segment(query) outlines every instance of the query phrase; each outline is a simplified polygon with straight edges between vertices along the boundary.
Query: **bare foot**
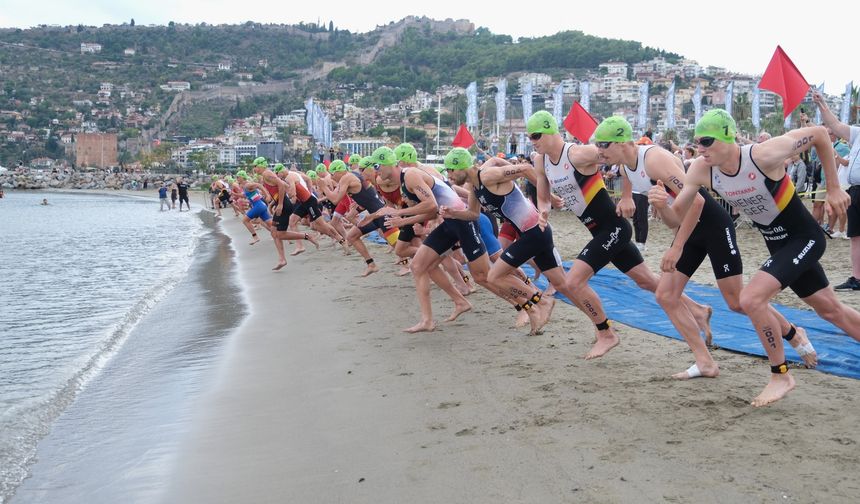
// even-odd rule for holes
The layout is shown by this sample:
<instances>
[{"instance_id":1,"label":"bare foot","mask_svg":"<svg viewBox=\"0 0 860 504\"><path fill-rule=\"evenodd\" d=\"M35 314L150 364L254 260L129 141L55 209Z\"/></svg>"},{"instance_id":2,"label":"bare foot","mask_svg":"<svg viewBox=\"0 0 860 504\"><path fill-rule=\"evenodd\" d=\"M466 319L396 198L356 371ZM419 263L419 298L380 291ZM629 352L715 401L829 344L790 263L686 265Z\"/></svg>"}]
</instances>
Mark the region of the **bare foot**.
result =
<instances>
[{"instance_id":1,"label":"bare foot","mask_svg":"<svg viewBox=\"0 0 860 504\"><path fill-rule=\"evenodd\" d=\"M612 328L609 329L598 334L597 340L590 351L585 357L586 360L597 358L603 356L620 343L620 339Z\"/></svg>"},{"instance_id":2,"label":"bare foot","mask_svg":"<svg viewBox=\"0 0 860 504\"><path fill-rule=\"evenodd\" d=\"M797 326L795 336L788 342L798 353L807 368L815 368L817 365L817 354L808 338L805 330L801 327Z\"/></svg>"},{"instance_id":3,"label":"bare foot","mask_svg":"<svg viewBox=\"0 0 860 504\"><path fill-rule=\"evenodd\" d=\"M300 248L302 249L297 249L293 251L290 255L292 256L296 256L306 251L305 250L304 248Z\"/></svg>"},{"instance_id":4,"label":"bare foot","mask_svg":"<svg viewBox=\"0 0 860 504\"><path fill-rule=\"evenodd\" d=\"M281 261L283 262L279 262L274 268L271 269L274 271L278 271L287 265L287 262L285 261Z\"/></svg>"},{"instance_id":5,"label":"bare foot","mask_svg":"<svg viewBox=\"0 0 860 504\"><path fill-rule=\"evenodd\" d=\"M751 405L755 407L761 407L770 404L779 400L786 396L795 386L795 382L793 378L789 373L783 374L772 374L768 384L756 398L752 400Z\"/></svg>"},{"instance_id":6,"label":"bare foot","mask_svg":"<svg viewBox=\"0 0 860 504\"><path fill-rule=\"evenodd\" d=\"M549 284L548 288L543 292L543 296L553 296L557 291L555 287L551 284Z\"/></svg>"},{"instance_id":7,"label":"bare foot","mask_svg":"<svg viewBox=\"0 0 860 504\"><path fill-rule=\"evenodd\" d=\"M253 245L259 242L260 240L260 238L258 237L253 237L251 241L250 240L249 245Z\"/></svg>"},{"instance_id":8,"label":"bare foot","mask_svg":"<svg viewBox=\"0 0 860 504\"><path fill-rule=\"evenodd\" d=\"M457 319L460 315L469 311L472 309L472 305L466 301L466 304L455 304L454 310L453 310L451 315L446 319L446 322L451 322Z\"/></svg>"},{"instance_id":9,"label":"bare foot","mask_svg":"<svg viewBox=\"0 0 860 504\"><path fill-rule=\"evenodd\" d=\"M361 276L366 277L378 271L380 271L379 270L378 266L374 263L369 263L365 271Z\"/></svg>"},{"instance_id":10,"label":"bare foot","mask_svg":"<svg viewBox=\"0 0 860 504\"><path fill-rule=\"evenodd\" d=\"M544 326L549 322L555 304L555 300L552 296L548 298L544 297L535 307L537 310L535 320L535 325L532 334L537 335L541 333Z\"/></svg>"},{"instance_id":11,"label":"bare foot","mask_svg":"<svg viewBox=\"0 0 860 504\"><path fill-rule=\"evenodd\" d=\"M529 323L529 315L527 311L523 310L517 312L517 317L515 323L515 327L519 328L524 326Z\"/></svg>"},{"instance_id":12,"label":"bare foot","mask_svg":"<svg viewBox=\"0 0 860 504\"><path fill-rule=\"evenodd\" d=\"M712 344L712 333L710 325L710 321L713 314L713 310L712 307L705 305L705 310L701 310L697 313L694 313L694 317L700 332L704 334L705 342L709 348Z\"/></svg>"},{"instance_id":13,"label":"bare foot","mask_svg":"<svg viewBox=\"0 0 860 504\"><path fill-rule=\"evenodd\" d=\"M400 270L398 271L396 275L401 277L406 275L410 274L411 270L407 267L406 266L402 266Z\"/></svg>"},{"instance_id":14,"label":"bare foot","mask_svg":"<svg viewBox=\"0 0 860 504\"><path fill-rule=\"evenodd\" d=\"M402 330L405 332L410 333L427 332L431 332L436 329L436 325L435 321L431 321L427 322L423 321L409 328Z\"/></svg>"},{"instance_id":15,"label":"bare foot","mask_svg":"<svg viewBox=\"0 0 860 504\"><path fill-rule=\"evenodd\" d=\"M686 380L699 377L716 378L719 374L719 370L716 364L712 363L713 364L700 366L694 364L684 371L672 375L672 378L680 380Z\"/></svg>"}]
</instances>

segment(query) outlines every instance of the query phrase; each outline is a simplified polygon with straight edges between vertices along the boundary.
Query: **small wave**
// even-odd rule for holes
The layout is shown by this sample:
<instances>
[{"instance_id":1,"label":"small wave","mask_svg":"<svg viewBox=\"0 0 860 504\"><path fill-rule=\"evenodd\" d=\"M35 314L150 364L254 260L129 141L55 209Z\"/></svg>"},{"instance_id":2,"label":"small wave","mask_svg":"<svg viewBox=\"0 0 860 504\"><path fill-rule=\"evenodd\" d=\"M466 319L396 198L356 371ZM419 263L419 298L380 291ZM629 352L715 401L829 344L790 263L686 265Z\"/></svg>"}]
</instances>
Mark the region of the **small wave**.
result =
<instances>
[{"instance_id":1,"label":"small wave","mask_svg":"<svg viewBox=\"0 0 860 504\"><path fill-rule=\"evenodd\" d=\"M29 466L34 462L39 441L49 433L53 423L74 401L78 395L120 349L138 323L177 285L184 279L193 263L196 251L202 238L208 231L202 220L197 219L198 224L189 234L187 246L177 250L175 260L170 263L171 267L164 271L159 281L145 292L142 296L105 334L105 338L97 345L89 358L59 389L35 404L13 406L4 414L5 418L0 424L0 430L4 433L0 439L0 504L5 504L14 495L14 491L28 475Z\"/></svg>"}]
</instances>

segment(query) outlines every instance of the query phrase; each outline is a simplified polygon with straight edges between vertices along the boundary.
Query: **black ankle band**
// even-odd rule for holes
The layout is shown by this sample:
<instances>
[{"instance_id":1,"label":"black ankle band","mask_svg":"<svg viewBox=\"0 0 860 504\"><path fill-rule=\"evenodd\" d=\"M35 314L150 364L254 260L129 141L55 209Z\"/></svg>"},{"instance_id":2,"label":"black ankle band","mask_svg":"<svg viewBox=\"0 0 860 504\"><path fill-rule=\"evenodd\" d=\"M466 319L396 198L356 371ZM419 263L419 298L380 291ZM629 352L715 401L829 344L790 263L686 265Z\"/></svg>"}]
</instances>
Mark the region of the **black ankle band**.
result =
<instances>
[{"instance_id":1,"label":"black ankle band","mask_svg":"<svg viewBox=\"0 0 860 504\"><path fill-rule=\"evenodd\" d=\"M522 311L523 307L518 304L515 304L514 307L517 312Z\"/></svg>"},{"instance_id":2,"label":"black ankle band","mask_svg":"<svg viewBox=\"0 0 860 504\"><path fill-rule=\"evenodd\" d=\"M785 362L781 364L776 366L771 366L771 372L774 374L784 374L788 373L788 369L787 362Z\"/></svg>"},{"instance_id":3,"label":"black ankle band","mask_svg":"<svg viewBox=\"0 0 860 504\"><path fill-rule=\"evenodd\" d=\"M369 265L373 263L374 261L374 259L372 258L368 259L365 260L367 261L365 261L367 265Z\"/></svg>"},{"instance_id":4,"label":"black ankle band","mask_svg":"<svg viewBox=\"0 0 860 504\"><path fill-rule=\"evenodd\" d=\"M598 330L605 330L609 329L610 325L610 323L608 319L601 323L595 325Z\"/></svg>"},{"instance_id":5,"label":"black ankle band","mask_svg":"<svg viewBox=\"0 0 860 504\"><path fill-rule=\"evenodd\" d=\"M534 304L535 304L539 303L542 297L542 296L541 292L535 292L537 293L533 294L529 301Z\"/></svg>"},{"instance_id":6,"label":"black ankle band","mask_svg":"<svg viewBox=\"0 0 860 504\"><path fill-rule=\"evenodd\" d=\"M793 324L792 326L791 324L789 332L783 336L783 339L787 341L791 341L795 335L796 333L796 328Z\"/></svg>"},{"instance_id":7,"label":"black ankle band","mask_svg":"<svg viewBox=\"0 0 860 504\"><path fill-rule=\"evenodd\" d=\"M527 311L531 309L533 305L534 304L530 301L525 301L521 306L521 308Z\"/></svg>"}]
</instances>

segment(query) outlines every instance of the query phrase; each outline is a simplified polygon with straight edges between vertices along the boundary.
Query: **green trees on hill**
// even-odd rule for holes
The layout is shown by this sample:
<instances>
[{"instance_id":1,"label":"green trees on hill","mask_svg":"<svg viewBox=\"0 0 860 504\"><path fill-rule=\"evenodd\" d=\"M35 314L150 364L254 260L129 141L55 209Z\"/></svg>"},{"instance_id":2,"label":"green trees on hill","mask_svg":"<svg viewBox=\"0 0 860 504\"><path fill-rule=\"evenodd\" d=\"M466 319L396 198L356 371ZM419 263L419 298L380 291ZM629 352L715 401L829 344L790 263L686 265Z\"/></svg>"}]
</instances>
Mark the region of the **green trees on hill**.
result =
<instances>
[{"instance_id":1,"label":"green trees on hill","mask_svg":"<svg viewBox=\"0 0 860 504\"><path fill-rule=\"evenodd\" d=\"M555 69L596 68L600 63L613 60L634 63L662 55L671 61L679 59L679 55L643 46L638 42L596 37L577 31L562 32L551 36L521 39L515 43L507 35L494 35L484 27L469 35L453 33L439 34L426 29L409 28L398 44L383 51L372 65L334 69L328 77L336 82L361 84L370 83L413 91L419 89L430 91L443 84L465 85L470 81L520 71L550 72Z\"/></svg>"}]
</instances>

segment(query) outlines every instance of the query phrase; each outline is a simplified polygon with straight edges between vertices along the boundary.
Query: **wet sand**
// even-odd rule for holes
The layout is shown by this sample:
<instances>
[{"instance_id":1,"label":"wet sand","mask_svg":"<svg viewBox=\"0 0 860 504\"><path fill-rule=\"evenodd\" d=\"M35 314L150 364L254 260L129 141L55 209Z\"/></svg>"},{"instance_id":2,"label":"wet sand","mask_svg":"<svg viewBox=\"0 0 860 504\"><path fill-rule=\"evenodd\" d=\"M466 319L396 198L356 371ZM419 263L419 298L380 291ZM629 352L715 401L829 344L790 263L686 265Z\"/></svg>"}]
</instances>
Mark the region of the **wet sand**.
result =
<instances>
[{"instance_id":1,"label":"wet sand","mask_svg":"<svg viewBox=\"0 0 860 504\"><path fill-rule=\"evenodd\" d=\"M592 327L579 311L560 302L544 335L531 338L512 326L515 312L482 290L469 298L476 309L433 333L411 335L400 332L419 318L411 278L395 277L394 257L379 247L372 248L382 271L368 278L357 278L364 266L357 254L346 258L327 246L291 259L279 274L270 271L277 258L268 239L251 248L246 230L230 215L222 224L233 240L252 313L232 337L217 381L199 406L195 431L183 444L164 502L470 502L855 502L860 492L857 420L860 416L860 382L807 370L792 370L798 386L787 398L765 409L748 406L770 374L765 360L719 350L713 352L723 374L717 379L679 382L666 378L693 362L685 343L620 325L621 345L601 360L583 361L592 339ZM554 213L551 219L563 259L572 259L585 242L586 230L570 213ZM847 275L847 240L831 240L824 262L832 281L841 282ZM741 230L739 241L749 275L763 259L764 243L756 230ZM654 269L670 236L660 223L653 223L646 259ZM434 290L434 310L439 321L449 314L449 302ZM694 279L714 283L707 263ZM839 294L857 308L860 296ZM779 299L795 306L789 293Z\"/></svg>"}]
</instances>

